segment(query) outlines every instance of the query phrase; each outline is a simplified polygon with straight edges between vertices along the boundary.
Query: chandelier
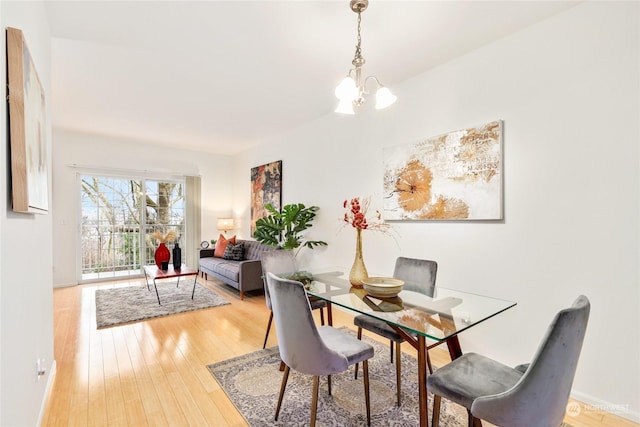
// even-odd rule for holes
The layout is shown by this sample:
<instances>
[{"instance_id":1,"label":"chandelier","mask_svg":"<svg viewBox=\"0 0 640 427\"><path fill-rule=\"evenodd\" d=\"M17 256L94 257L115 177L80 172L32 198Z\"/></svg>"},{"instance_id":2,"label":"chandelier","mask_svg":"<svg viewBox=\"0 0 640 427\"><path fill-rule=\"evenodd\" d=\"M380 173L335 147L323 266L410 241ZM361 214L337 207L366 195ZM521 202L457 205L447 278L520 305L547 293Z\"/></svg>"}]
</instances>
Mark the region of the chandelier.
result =
<instances>
[{"instance_id":1,"label":"chandelier","mask_svg":"<svg viewBox=\"0 0 640 427\"><path fill-rule=\"evenodd\" d=\"M335 95L340 100L335 112L346 114L354 114L355 110L365 102L365 95L370 94L366 89L367 83L372 80L377 84L375 109L383 109L389 106L395 102L397 98L389 89L383 86L375 76L362 77L362 67L366 63L361 53L361 13L365 11L368 6L369 0L350 0L350 9L358 15L357 22L357 43L354 57L352 61L353 68L350 69L347 75L335 89Z\"/></svg>"}]
</instances>

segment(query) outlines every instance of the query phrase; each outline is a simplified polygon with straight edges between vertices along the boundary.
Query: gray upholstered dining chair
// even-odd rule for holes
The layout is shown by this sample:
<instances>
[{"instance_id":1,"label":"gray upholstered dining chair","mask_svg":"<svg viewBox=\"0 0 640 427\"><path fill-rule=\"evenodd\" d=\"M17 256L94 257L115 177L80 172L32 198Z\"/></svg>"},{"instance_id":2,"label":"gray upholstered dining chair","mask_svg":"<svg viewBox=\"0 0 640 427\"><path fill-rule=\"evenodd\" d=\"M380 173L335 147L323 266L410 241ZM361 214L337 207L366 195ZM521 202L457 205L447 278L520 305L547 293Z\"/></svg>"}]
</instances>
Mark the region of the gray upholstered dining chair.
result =
<instances>
[{"instance_id":1,"label":"gray upholstered dining chair","mask_svg":"<svg viewBox=\"0 0 640 427\"><path fill-rule=\"evenodd\" d=\"M290 370L291 369L304 374L313 375L313 392L311 406L311 426L315 426L320 376L328 375L328 392L331 396L331 375L346 371L351 364L362 362L364 375L364 386L367 420L367 425L370 425L370 406L368 360L375 354L372 346L330 326L315 326L308 297L303 285L299 282L280 278L269 272L266 277L270 294L279 344L280 357L285 364L285 369L281 385L275 417L277 422Z\"/></svg>"},{"instance_id":2,"label":"gray upholstered dining chair","mask_svg":"<svg viewBox=\"0 0 640 427\"><path fill-rule=\"evenodd\" d=\"M266 273L271 272L275 274L290 273L297 271L297 265L294 254L289 250L279 250L275 251L267 251L262 254L261 258L261 262L263 273L264 288L265 296L265 302L270 311L270 315L263 344L263 350L266 346L273 319L273 314L269 292L266 280ZM321 325L324 325L324 309L327 304L324 300L315 299L311 299L310 302L312 310L320 309L320 315Z\"/></svg>"},{"instance_id":3,"label":"gray upholstered dining chair","mask_svg":"<svg viewBox=\"0 0 640 427\"><path fill-rule=\"evenodd\" d=\"M433 297L437 271L437 265L436 261L409 258L403 257L398 257L395 265L393 277L405 281L404 289L417 292ZM393 363L394 353L394 342L396 351L396 373L397 405L401 406L401 343L405 341L402 336L386 323L386 322L364 315L359 315L354 318L354 323L358 328L358 338L361 339L363 329L365 329L390 340L390 347L391 363ZM430 373L433 371L431 365L429 357L427 352L427 362ZM355 371L355 376L357 379L358 367L356 364Z\"/></svg>"},{"instance_id":4,"label":"gray upholstered dining chair","mask_svg":"<svg viewBox=\"0 0 640 427\"><path fill-rule=\"evenodd\" d=\"M590 312L590 301L584 296L579 296L570 308L564 309L556 315L530 364L512 368L484 356L473 353L466 354L437 370L427 378L428 390L434 393L433 426L438 427L441 397L443 397L467 408L469 413L469 425L473 424L474 418L483 419L498 426L557 427L562 423L582 346Z\"/></svg>"}]
</instances>

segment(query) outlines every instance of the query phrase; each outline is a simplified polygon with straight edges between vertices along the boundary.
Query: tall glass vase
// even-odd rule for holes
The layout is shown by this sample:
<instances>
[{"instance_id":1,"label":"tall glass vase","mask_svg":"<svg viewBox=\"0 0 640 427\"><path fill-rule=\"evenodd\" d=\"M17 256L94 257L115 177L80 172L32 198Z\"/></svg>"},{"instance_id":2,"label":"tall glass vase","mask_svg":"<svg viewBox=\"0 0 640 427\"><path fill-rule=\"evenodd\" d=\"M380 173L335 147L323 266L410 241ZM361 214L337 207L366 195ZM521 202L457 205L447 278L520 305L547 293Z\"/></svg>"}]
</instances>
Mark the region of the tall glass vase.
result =
<instances>
[{"instance_id":1,"label":"tall glass vase","mask_svg":"<svg viewBox=\"0 0 640 427\"><path fill-rule=\"evenodd\" d=\"M362 280L368 278L367 270L364 262L362 252L362 238L361 234L362 230L359 228L357 228L356 250L354 262L350 272L349 279L350 282L353 287L357 287L359 288L363 286Z\"/></svg>"}]
</instances>

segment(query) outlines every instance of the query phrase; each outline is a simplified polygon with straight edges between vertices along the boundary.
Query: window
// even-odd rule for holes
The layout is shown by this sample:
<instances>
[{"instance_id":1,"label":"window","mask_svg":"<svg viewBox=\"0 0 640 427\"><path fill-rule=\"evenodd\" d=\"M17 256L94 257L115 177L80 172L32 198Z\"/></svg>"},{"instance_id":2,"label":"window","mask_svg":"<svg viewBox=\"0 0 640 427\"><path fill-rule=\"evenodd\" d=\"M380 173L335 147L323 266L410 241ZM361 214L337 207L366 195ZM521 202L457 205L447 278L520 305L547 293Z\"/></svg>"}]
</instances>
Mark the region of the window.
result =
<instances>
[{"instance_id":1,"label":"window","mask_svg":"<svg viewBox=\"0 0 640 427\"><path fill-rule=\"evenodd\" d=\"M184 248L185 224L185 212L184 181L140 179L136 180L102 176L82 175L80 179L81 187L81 282L140 276L143 264L154 264L154 252L158 244L148 236L156 230L160 230L163 234L173 229L179 237L178 241Z\"/></svg>"}]
</instances>

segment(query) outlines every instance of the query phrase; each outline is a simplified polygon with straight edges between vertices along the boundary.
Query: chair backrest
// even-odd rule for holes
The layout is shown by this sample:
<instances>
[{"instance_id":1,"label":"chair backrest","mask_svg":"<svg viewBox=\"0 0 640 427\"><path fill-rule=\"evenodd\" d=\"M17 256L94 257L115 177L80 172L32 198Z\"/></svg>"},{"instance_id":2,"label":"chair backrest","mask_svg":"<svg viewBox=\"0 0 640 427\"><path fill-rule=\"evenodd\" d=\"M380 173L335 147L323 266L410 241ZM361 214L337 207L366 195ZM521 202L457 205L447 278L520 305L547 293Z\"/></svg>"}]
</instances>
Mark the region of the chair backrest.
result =
<instances>
[{"instance_id":1,"label":"chair backrest","mask_svg":"<svg viewBox=\"0 0 640 427\"><path fill-rule=\"evenodd\" d=\"M346 357L328 348L324 343L319 334L313 318L307 294L303 286L300 282L279 278L269 271L266 278L271 297L272 309L274 316L281 360L292 369L309 375L326 375L346 370L348 366Z\"/></svg>"},{"instance_id":2,"label":"chair backrest","mask_svg":"<svg viewBox=\"0 0 640 427\"><path fill-rule=\"evenodd\" d=\"M491 396L480 397L473 402L471 409L473 415L501 426L557 427L561 424L564 417L590 313L590 304L588 299L581 294L570 308L560 311L553 320L531 363L519 381L509 390L503 393Z\"/></svg>"},{"instance_id":3,"label":"chair backrest","mask_svg":"<svg viewBox=\"0 0 640 427\"><path fill-rule=\"evenodd\" d=\"M429 296L433 296L435 286L437 271L437 262L429 260L418 259L402 257L398 257L396 261L393 277L405 281L404 289L424 294Z\"/></svg>"},{"instance_id":4,"label":"chair backrest","mask_svg":"<svg viewBox=\"0 0 640 427\"><path fill-rule=\"evenodd\" d=\"M261 258L261 263L263 274L263 280L265 295L265 302L268 308L271 309L271 303L270 296L266 280L266 273L271 272L277 275L284 273L293 272L297 270L297 267L295 257L292 251L288 250L276 250L272 251L267 251L262 253Z\"/></svg>"}]
</instances>

